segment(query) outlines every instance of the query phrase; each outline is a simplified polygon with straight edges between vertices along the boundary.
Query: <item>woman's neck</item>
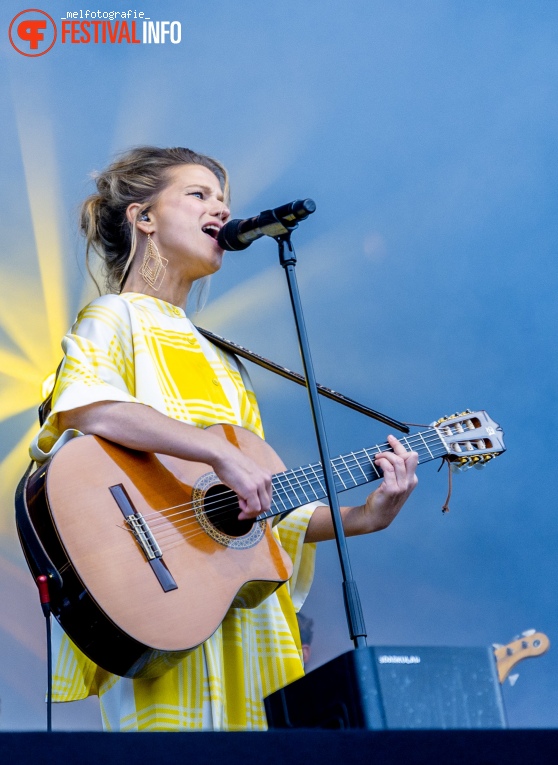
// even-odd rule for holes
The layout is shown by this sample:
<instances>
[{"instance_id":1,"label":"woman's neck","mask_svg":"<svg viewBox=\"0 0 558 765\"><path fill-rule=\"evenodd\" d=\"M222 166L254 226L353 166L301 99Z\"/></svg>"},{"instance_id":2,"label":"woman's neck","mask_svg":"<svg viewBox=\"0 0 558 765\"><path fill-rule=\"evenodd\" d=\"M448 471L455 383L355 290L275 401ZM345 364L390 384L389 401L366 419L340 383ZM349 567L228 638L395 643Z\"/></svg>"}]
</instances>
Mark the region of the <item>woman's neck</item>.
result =
<instances>
[{"instance_id":1,"label":"woman's neck","mask_svg":"<svg viewBox=\"0 0 558 765\"><path fill-rule=\"evenodd\" d=\"M187 300L192 284L189 282L180 282L167 270L158 289L148 283L139 272L139 268L132 267L122 287L121 292L131 292L143 294L154 297L167 302L185 310Z\"/></svg>"}]
</instances>

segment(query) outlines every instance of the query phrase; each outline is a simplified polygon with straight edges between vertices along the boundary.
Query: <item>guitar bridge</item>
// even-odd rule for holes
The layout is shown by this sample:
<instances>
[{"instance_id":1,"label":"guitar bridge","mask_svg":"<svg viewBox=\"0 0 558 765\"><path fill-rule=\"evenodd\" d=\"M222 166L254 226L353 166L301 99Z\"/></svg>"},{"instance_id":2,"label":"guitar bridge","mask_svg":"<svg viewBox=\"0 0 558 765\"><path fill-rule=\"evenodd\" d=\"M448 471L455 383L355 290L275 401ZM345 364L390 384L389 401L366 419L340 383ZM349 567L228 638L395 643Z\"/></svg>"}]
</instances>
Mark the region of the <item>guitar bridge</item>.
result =
<instances>
[{"instance_id":1,"label":"guitar bridge","mask_svg":"<svg viewBox=\"0 0 558 765\"><path fill-rule=\"evenodd\" d=\"M151 567L163 590L166 592L179 588L162 558L162 552L142 514L135 508L122 483L109 487L111 493L123 515L128 525Z\"/></svg>"},{"instance_id":2,"label":"guitar bridge","mask_svg":"<svg viewBox=\"0 0 558 765\"><path fill-rule=\"evenodd\" d=\"M131 529L134 535L144 552L148 561L162 557L162 552L153 535L148 525L142 515L138 511L124 518Z\"/></svg>"}]
</instances>

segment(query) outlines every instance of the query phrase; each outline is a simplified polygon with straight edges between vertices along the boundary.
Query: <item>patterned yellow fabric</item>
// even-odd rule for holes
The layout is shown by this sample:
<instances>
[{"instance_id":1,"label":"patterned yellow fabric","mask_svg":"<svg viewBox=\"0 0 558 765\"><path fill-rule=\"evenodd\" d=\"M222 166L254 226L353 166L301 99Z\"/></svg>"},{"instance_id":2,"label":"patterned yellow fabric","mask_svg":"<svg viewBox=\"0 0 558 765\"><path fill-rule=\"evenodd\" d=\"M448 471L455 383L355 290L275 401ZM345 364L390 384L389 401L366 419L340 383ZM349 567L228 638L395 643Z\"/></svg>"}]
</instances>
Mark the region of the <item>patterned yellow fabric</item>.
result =
<instances>
[{"instance_id":1,"label":"patterned yellow fabric","mask_svg":"<svg viewBox=\"0 0 558 765\"><path fill-rule=\"evenodd\" d=\"M292 579L255 609L231 609L213 636L162 677L150 680L129 680L109 674L88 660L55 624L55 644L54 701L69 701L99 694L103 721L106 730L143 730L160 731L208 728L219 730L266 729L262 698L303 674L296 610L300 608L312 582L315 546L303 543L308 522L317 502L291 513L274 531L295 564ZM128 293L119 296L105 295L85 308L63 342L65 357L54 392L52 412L31 446L31 457L43 462L61 440L57 413L104 400L144 403L178 420L202 427L219 422L238 424L263 437L257 404L246 373L237 360L209 344L195 329L182 310L163 301L140 294Z\"/></svg>"}]
</instances>

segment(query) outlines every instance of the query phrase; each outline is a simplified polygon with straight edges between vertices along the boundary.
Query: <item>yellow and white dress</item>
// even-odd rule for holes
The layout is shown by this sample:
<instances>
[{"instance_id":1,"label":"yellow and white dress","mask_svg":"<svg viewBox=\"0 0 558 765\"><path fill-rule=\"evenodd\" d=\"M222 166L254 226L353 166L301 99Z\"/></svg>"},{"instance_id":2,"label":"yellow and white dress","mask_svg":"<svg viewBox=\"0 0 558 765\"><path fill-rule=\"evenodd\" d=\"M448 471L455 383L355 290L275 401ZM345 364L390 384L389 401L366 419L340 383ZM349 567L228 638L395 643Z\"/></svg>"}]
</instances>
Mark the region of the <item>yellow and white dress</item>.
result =
<instances>
[{"instance_id":1,"label":"yellow and white dress","mask_svg":"<svg viewBox=\"0 0 558 765\"><path fill-rule=\"evenodd\" d=\"M267 728L262 698L303 675L299 634L295 614L304 601L313 578L315 545L302 543L316 502L293 512L273 530L293 561L294 571L291 580L253 610L231 608L221 626L204 644L187 656L178 666L156 679L134 680L112 675L86 658L57 625L53 697L55 701L72 701L98 693L105 730L140 730L163 731L186 729L259 730ZM201 427L221 422L240 425L263 437L263 432L257 403L246 373L238 360L205 341L179 307L136 292L119 295L106 295L94 301L82 311L62 343L65 356L54 391L52 411L31 446L31 458L42 463L61 442L57 413L100 401L140 402L186 423Z\"/></svg>"}]
</instances>

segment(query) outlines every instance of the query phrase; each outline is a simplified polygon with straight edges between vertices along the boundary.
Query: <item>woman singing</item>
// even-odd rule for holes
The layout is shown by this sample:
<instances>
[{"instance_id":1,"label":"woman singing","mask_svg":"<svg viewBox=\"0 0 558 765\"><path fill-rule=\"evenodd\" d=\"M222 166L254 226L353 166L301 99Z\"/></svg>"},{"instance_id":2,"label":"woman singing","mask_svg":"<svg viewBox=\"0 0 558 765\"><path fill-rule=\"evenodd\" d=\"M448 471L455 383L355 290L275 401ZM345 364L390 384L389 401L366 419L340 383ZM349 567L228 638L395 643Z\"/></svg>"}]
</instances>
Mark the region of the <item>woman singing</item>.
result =
<instances>
[{"instance_id":1,"label":"woman singing","mask_svg":"<svg viewBox=\"0 0 558 765\"><path fill-rule=\"evenodd\" d=\"M51 413L30 448L33 459L42 463L73 431L100 436L125 447L205 463L239 496L240 519L251 519L271 507L271 473L206 427L216 423L233 423L264 437L257 402L246 373L237 359L208 343L183 312L193 283L218 271L224 254L215 237L229 217L227 172L217 161L184 148L140 147L123 154L96 179L97 191L82 204L81 227L87 241L87 253L93 248L103 260L108 292L83 309L63 342L64 360L56 382ZM53 699L67 702L95 694L100 696L103 724L106 730L259 730L267 728L262 698L303 675L296 611L302 606L312 580L315 542L332 538L333 530L328 508L315 502L290 513L273 531L294 563L292 579L254 609L231 608L214 634L167 673L155 679L126 679L106 672L86 658L59 628ZM383 470L384 480L363 506L342 508L347 535L365 534L387 527L416 485L417 455L389 436L393 451L375 456L377 466Z\"/></svg>"}]
</instances>

